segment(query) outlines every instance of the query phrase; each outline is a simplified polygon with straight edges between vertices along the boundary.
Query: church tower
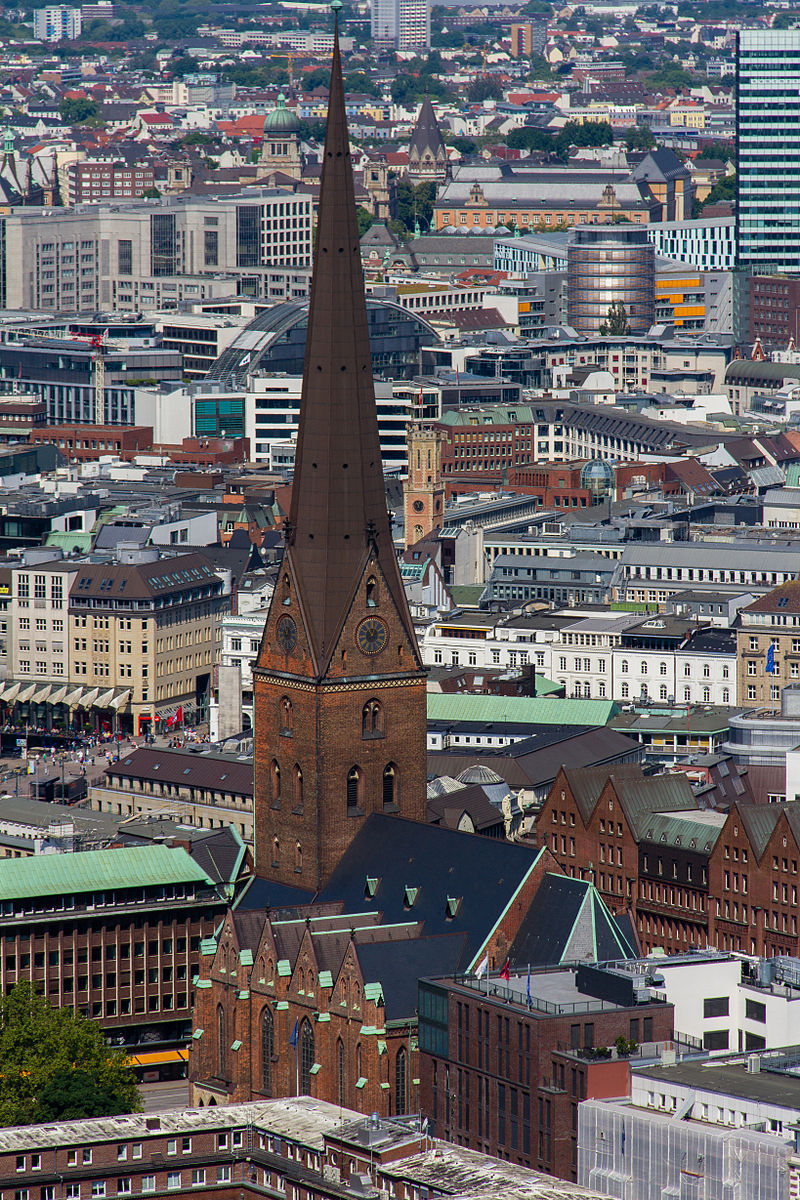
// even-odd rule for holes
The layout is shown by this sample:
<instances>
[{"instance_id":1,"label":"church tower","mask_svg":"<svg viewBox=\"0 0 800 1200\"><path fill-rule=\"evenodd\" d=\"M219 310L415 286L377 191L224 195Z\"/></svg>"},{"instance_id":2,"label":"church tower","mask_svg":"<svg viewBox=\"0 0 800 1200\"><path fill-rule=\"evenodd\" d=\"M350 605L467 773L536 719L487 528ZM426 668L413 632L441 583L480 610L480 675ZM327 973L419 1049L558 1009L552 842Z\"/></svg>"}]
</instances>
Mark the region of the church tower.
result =
<instances>
[{"instance_id":1,"label":"church tower","mask_svg":"<svg viewBox=\"0 0 800 1200\"><path fill-rule=\"evenodd\" d=\"M420 109L409 145L408 176L416 183L427 181L442 183L447 180L449 173L449 162L446 148L431 101L427 96Z\"/></svg>"},{"instance_id":2,"label":"church tower","mask_svg":"<svg viewBox=\"0 0 800 1200\"><path fill-rule=\"evenodd\" d=\"M277 171L297 179L302 176L302 163L299 144L300 122L295 113L286 108L285 96L281 93L278 97L276 108L265 118L262 148L259 160L259 176Z\"/></svg>"},{"instance_id":3,"label":"church tower","mask_svg":"<svg viewBox=\"0 0 800 1200\"><path fill-rule=\"evenodd\" d=\"M433 424L413 423L407 428L408 472L404 487L405 542L407 548L443 525L445 502L445 492L441 467L441 432Z\"/></svg>"},{"instance_id":4,"label":"church tower","mask_svg":"<svg viewBox=\"0 0 800 1200\"><path fill-rule=\"evenodd\" d=\"M255 860L259 877L310 890L320 889L370 813L387 812L424 822L426 811L426 682L393 544L383 478L338 36L339 0L333 1L337 15L304 369L294 481L282 563L254 673L255 805Z\"/></svg>"}]
</instances>

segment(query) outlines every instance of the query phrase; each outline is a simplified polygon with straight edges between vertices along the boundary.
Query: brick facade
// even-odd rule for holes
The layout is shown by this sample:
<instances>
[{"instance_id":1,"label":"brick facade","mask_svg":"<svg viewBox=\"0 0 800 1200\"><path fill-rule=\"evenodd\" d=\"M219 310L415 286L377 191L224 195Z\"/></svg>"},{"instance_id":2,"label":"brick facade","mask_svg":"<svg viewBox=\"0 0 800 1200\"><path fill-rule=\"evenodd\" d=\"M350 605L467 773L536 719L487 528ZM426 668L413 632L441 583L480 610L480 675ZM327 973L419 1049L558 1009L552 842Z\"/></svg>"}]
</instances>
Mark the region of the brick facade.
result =
<instances>
[{"instance_id":1,"label":"brick facade","mask_svg":"<svg viewBox=\"0 0 800 1200\"><path fill-rule=\"evenodd\" d=\"M454 980L426 981L420 989L421 1041L420 1069L422 1110L436 1135L491 1155L569 1179L577 1180L577 1104L585 1098L628 1094L628 1063L626 1059L596 1057L596 1048L612 1046L620 1035L637 1043L669 1040L673 1034L673 1006L657 1001L625 1007L602 1003L588 996L580 1004L551 1004L546 1012L513 998L498 979L489 996L473 978L469 985ZM446 1045L432 1052L425 1033L426 992L446 1005ZM535 997L539 972L532 973L532 986Z\"/></svg>"},{"instance_id":2,"label":"brick facade","mask_svg":"<svg viewBox=\"0 0 800 1200\"><path fill-rule=\"evenodd\" d=\"M424 673L417 668L417 651L395 606L377 559L369 557L340 632L337 646L324 677L316 675L311 640L304 626L304 611L287 557L272 603L254 676L255 757L255 856L258 875L312 891L322 886L370 813L382 810L424 822L426 787L426 689ZM378 617L387 631L384 646L376 653L365 653L359 641L364 622ZM287 650L279 632L288 620L297 643Z\"/></svg>"},{"instance_id":3,"label":"brick facade","mask_svg":"<svg viewBox=\"0 0 800 1200\"><path fill-rule=\"evenodd\" d=\"M797 901L800 887L800 802L765 806L736 804L716 822L706 825L705 837L694 827L680 845L648 837L647 821L635 832L616 797L613 778L607 779L587 821L582 815L570 785L570 773L562 768L536 821L537 840L548 846L564 872L576 878L592 878L611 910L632 915L644 954L661 947L668 953L684 953L693 945L766 956L800 954Z\"/></svg>"}]
</instances>

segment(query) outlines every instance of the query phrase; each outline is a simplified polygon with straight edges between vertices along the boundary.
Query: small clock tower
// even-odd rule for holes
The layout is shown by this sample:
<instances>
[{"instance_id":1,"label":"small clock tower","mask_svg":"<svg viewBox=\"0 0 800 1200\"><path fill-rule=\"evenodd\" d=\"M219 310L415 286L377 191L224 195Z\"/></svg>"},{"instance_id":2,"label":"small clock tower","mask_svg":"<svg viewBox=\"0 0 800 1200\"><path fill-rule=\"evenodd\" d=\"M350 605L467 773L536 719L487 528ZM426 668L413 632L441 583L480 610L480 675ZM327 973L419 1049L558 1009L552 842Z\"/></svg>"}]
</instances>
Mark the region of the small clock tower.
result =
<instances>
[{"instance_id":1,"label":"small clock tower","mask_svg":"<svg viewBox=\"0 0 800 1200\"><path fill-rule=\"evenodd\" d=\"M255 804L255 867L259 877L312 891L322 887L369 814L382 811L424 822L426 815L426 681L392 539L382 468L348 134L337 36L335 42L321 186L294 481L283 559L254 673Z\"/></svg>"},{"instance_id":2,"label":"small clock tower","mask_svg":"<svg viewBox=\"0 0 800 1200\"><path fill-rule=\"evenodd\" d=\"M445 491L441 469L441 432L433 424L409 424L407 432L408 462L408 474L404 488L405 541L407 548L443 526L445 505Z\"/></svg>"}]
</instances>

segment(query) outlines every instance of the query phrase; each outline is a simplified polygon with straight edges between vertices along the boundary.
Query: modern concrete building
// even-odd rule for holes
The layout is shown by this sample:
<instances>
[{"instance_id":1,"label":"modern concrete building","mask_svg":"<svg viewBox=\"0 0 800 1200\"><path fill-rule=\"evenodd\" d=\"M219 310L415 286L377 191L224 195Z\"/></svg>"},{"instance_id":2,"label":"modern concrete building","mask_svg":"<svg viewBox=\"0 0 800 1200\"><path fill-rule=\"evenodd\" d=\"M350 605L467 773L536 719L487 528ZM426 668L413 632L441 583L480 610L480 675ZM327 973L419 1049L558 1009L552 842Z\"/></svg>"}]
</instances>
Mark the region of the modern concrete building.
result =
<instances>
[{"instance_id":1,"label":"modern concrete building","mask_svg":"<svg viewBox=\"0 0 800 1200\"><path fill-rule=\"evenodd\" d=\"M37 40L49 42L57 42L63 40L73 40L81 37L82 23L82 12L80 8L72 8L64 6L51 6L34 10L33 17L34 36Z\"/></svg>"},{"instance_id":2,"label":"modern concrete building","mask_svg":"<svg viewBox=\"0 0 800 1200\"><path fill-rule=\"evenodd\" d=\"M312 196L306 192L254 187L234 198L202 197L92 204L63 209L21 208L0 218L0 308L79 311L103 308L135 312L147 308L177 308L181 300L196 301L237 292L272 300L306 297L312 245Z\"/></svg>"}]
</instances>

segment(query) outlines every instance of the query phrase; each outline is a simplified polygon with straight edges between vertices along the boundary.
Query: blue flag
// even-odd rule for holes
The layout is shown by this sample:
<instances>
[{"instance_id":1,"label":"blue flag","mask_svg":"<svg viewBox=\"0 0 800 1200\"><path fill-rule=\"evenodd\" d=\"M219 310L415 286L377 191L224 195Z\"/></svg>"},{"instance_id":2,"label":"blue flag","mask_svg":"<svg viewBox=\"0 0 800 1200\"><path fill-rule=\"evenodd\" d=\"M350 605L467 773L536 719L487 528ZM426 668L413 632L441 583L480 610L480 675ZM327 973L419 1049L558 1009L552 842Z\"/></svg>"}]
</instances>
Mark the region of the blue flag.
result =
<instances>
[{"instance_id":1,"label":"blue flag","mask_svg":"<svg viewBox=\"0 0 800 1200\"><path fill-rule=\"evenodd\" d=\"M527 1003L530 1008L532 1001L530 986L530 964L528 965L527 984Z\"/></svg>"},{"instance_id":2,"label":"blue flag","mask_svg":"<svg viewBox=\"0 0 800 1200\"><path fill-rule=\"evenodd\" d=\"M294 1027L291 1034L290 1033L289 1044L296 1049L298 1043L299 1027L299 1017L295 1022Z\"/></svg>"},{"instance_id":3,"label":"blue flag","mask_svg":"<svg viewBox=\"0 0 800 1200\"><path fill-rule=\"evenodd\" d=\"M776 672L775 659L775 648L774 643L771 643L767 652L766 665L766 673L772 674Z\"/></svg>"}]
</instances>

